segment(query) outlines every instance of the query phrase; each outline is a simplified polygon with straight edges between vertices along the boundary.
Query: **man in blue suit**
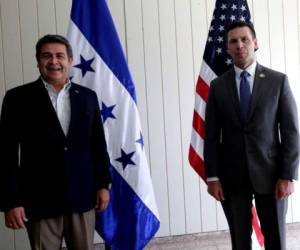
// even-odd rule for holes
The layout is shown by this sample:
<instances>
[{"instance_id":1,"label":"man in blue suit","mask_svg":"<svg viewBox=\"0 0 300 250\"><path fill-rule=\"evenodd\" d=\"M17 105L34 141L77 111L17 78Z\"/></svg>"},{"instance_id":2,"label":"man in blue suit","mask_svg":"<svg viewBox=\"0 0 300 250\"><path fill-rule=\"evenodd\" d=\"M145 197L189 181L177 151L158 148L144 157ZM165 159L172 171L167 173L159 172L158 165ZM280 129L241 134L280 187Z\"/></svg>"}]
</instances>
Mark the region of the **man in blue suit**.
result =
<instances>
[{"instance_id":1,"label":"man in blue suit","mask_svg":"<svg viewBox=\"0 0 300 250\"><path fill-rule=\"evenodd\" d=\"M36 45L36 56L40 77L35 81L9 90L4 97L0 123L0 202L1 208L5 213L5 221L7 228L18 229L26 227L32 249L42 249L57 250L61 248L62 237L64 238L69 249L93 249L93 242L95 219L95 209L101 212L108 206L109 198L108 188L111 181L108 168L110 160L108 156L97 96L93 91L70 81L68 76L72 61L72 50L70 44L64 37L57 35L46 35L40 39Z\"/></svg>"},{"instance_id":2,"label":"man in blue suit","mask_svg":"<svg viewBox=\"0 0 300 250\"><path fill-rule=\"evenodd\" d=\"M204 155L208 185L208 191L216 200L221 201L229 226L233 250L251 250L252 216L251 211L253 198L255 202L265 240L265 250L286 250L285 226L288 198L294 191L294 185L293 181L298 179L299 151L299 130L296 104L286 75L260 65L256 60L255 52L258 47L256 35L253 25L242 22L234 22L227 29L227 50L233 61L234 67L211 82L209 96L206 108L205 136Z\"/></svg>"}]
</instances>

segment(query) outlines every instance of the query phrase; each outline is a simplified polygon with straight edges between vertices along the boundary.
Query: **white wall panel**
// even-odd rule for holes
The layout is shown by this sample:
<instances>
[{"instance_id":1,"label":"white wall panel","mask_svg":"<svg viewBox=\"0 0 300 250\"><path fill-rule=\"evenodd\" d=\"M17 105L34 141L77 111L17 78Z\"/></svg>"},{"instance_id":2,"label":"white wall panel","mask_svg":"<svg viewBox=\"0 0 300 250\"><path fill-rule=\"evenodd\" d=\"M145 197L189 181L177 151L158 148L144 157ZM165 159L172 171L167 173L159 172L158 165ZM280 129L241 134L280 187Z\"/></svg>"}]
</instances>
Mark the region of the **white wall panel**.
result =
<instances>
[{"instance_id":1,"label":"white wall panel","mask_svg":"<svg viewBox=\"0 0 300 250\"><path fill-rule=\"evenodd\" d=\"M15 250L15 245L14 234L13 230L10 230L5 227L5 222L3 213L0 213L0 250Z\"/></svg>"},{"instance_id":2,"label":"white wall panel","mask_svg":"<svg viewBox=\"0 0 300 250\"><path fill-rule=\"evenodd\" d=\"M49 1L50 0L37 0L37 9L38 29L38 37L41 37L47 34L55 34L57 29L56 22L55 7L55 3L53 0Z\"/></svg>"},{"instance_id":3,"label":"white wall panel","mask_svg":"<svg viewBox=\"0 0 300 250\"><path fill-rule=\"evenodd\" d=\"M142 126L143 138L144 136L145 149L147 153L147 159L149 159L149 136L147 112L147 108L148 104L147 99L147 91L145 81L145 68L144 45L144 38L142 12L142 6L140 0L127 0L125 3L126 23L127 45L128 57L128 61L132 75L135 85L137 98L137 102L138 108L140 112L140 117Z\"/></svg>"},{"instance_id":4,"label":"white wall panel","mask_svg":"<svg viewBox=\"0 0 300 250\"><path fill-rule=\"evenodd\" d=\"M2 2L0 2L0 104L2 107L2 102L5 92L5 83L4 66L4 55L3 46L2 25L3 25L2 18Z\"/></svg>"},{"instance_id":5,"label":"white wall panel","mask_svg":"<svg viewBox=\"0 0 300 250\"><path fill-rule=\"evenodd\" d=\"M295 192L293 196L293 220L298 222L299 220L300 222L300 212L297 211L300 211L300 185L299 181L295 183ZM298 14L297 12L298 24L298 60L300 60L300 48L299 50L300 44L300 4L298 0L297 2L297 8ZM300 123L300 90L298 89L299 90L294 92L297 104L298 104L299 120L299 125ZM297 83L295 83L296 87L295 88L300 85L299 82Z\"/></svg>"},{"instance_id":6,"label":"white wall panel","mask_svg":"<svg viewBox=\"0 0 300 250\"><path fill-rule=\"evenodd\" d=\"M138 106L140 110L144 139L160 215L161 227L157 236L165 236L227 229L227 224L221 206L208 195L205 184L188 164L188 153L192 123L195 85L201 65L207 34L216 0L107 0L123 46L136 87ZM57 33L65 35L68 27L71 4L72 0L0 0L0 103L1 105L5 90L35 79L38 74L35 58L35 44L38 38L49 33ZM247 0L256 27L259 45L258 62L280 71L287 72L293 92L300 108L300 3L296 0ZM4 227L3 214L0 218L0 250L29 249L25 231L14 233ZM288 222L300 222L300 184L296 183L296 191L289 205ZM100 242L97 236L95 241Z\"/></svg>"},{"instance_id":7,"label":"white wall panel","mask_svg":"<svg viewBox=\"0 0 300 250\"><path fill-rule=\"evenodd\" d=\"M299 35L298 16L298 0L291 0L287 2L285 0L283 3L284 28L285 32L284 36L285 40L285 52L286 72L289 77L290 84L293 92L298 103L298 109L299 111L300 97L300 67L299 56L296 56L300 54L299 45ZM287 220L290 222L299 221L300 217L300 213L297 211L300 211L300 202L299 193L300 189L299 187L299 183L296 183L296 189L297 193L293 196L289 203L289 210Z\"/></svg>"},{"instance_id":8,"label":"white wall panel","mask_svg":"<svg viewBox=\"0 0 300 250\"><path fill-rule=\"evenodd\" d=\"M168 177L169 203L169 211L171 234L177 235L180 234L185 233L185 217L184 194L183 180L182 155L181 141L179 136L181 132L180 119L178 80L177 61L177 55L176 51L177 47L176 38L175 9L173 0L160 0L158 8L159 10L160 37L161 55L162 79L162 87L164 103L164 121L165 127L167 175Z\"/></svg>"},{"instance_id":9,"label":"white wall panel","mask_svg":"<svg viewBox=\"0 0 300 250\"><path fill-rule=\"evenodd\" d=\"M191 0L191 16L192 34L193 58L193 62L194 80L195 86L200 71L200 67L202 62L203 54L206 43L208 32L208 27L210 23L211 16L207 17L206 12L206 1L200 0Z\"/></svg>"},{"instance_id":10,"label":"white wall panel","mask_svg":"<svg viewBox=\"0 0 300 250\"><path fill-rule=\"evenodd\" d=\"M285 58L285 52L284 29L284 21L283 16L282 1L280 0L269 0L268 7L269 5L269 13L268 11L269 19L269 29L270 51L270 65L272 69L284 72L286 71Z\"/></svg>"},{"instance_id":11,"label":"white wall panel","mask_svg":"<svg viewBox=\"0 0 300 250\"><path fill-rule=\"evenodd\" d=\"M210 26L210 23L212 19L213 13L215 6L216 1L214 0L206 0L206 10L205 8L202 12L206 11L206 14L208 22L207 21L208 26L207 28L211 27Z\"/></svg>"},{"instance_id":12,"label":"white wall panel","mask_svg":"<svg viewBox=\"0 0 300 250\"><path fill-rule=\"evenodd\" d=\"M14 238L15 244L15 250L31 250L30 245L28 237L26 230L27 229L23 229L19 230L15 230L14 232L15 236Z\"/></svg>"},{"instance_id":13,"label":"white wall panel","mask_svg":"<svg viewBox=\"0 0 300 250\"><path fill-rule=\"evenodd\" d=\"M37 41L38 37L38 28L37 11L37 7L36 0L29 0L25 1L19 1L20 15L20 27L21 47L22 55L23 75L24 83L29 82L36 78L38 74L37 65L35 57L35 45Z\"/></svg>"},{"instance_id":14,"label":"white wall panel","mask_svg":"<svg viewBox=\"0 0 300 250\"><path fill-rule=\"evenodd\" d=\"M216 231L218 227L217 216L218 215L217 210L217 202L208 194L206 185L202 179L200 184L201 192L201 208L202 226L202 230L203 232Z\"/></svg>"},{"instance_id":15,"label":"white wall panel","mask_svg":"<svg viewBox=\"0 0 300 250\"><path fill-rule=\"evenodd\" d=\"M67 34L68 25L69 25L70 16L72 0L62 0L64 1L59 0L55 0L54 4L56 21L56 25L57 29L56 31L58 34L65 35Z\"/></svg>"},{"instance_id":16,"label":"white wall panel","mask_svg":"<svg viewBox=\"0 0 300 250\"><path fill-rule=\"evenodd\" d=\"M168 178L166 168L165 130L164 123L164 112L162 86L161 57L159 32L158 9L157 1L142 0L143 25L144 35L145 68L147 92L147 100L149 100L148 113L149 139L149 147L150 157L149 161L151 165L151 172L158 205L158 209L161 217L161 226L158 235L161 236L169 235L171 228L169 215L170 207L168 194L170 190L168 190Z\"/></svg>"},{"instance_id":17,"label":"white wall panel","mask_svg":"<svg viewBox=\"0 0 300 250\"><path fill-rule=\"evenodd\" d=\"M253 1L253 12L255 13L253 19L257 35L259 49L258 49L257 53L256 51L258 62L266 66L270 66L270 50L269 43L270 45L269 34L269 27L268 4L268 0L261 0L259 1Z\"/></svg>"},{"instance_id":18,"label":"white wall panel","mask_svg":"<svg viewBox=\"0 0 300 250\"><path fill-rule=\"evenodd\" d=\"M217 202L207 193L207 187L204 181L200 179L200 204L201 208L200 213L201 213L202 229L201 231L206 232L213 231L217 230L218 226L217 218L218 214ZM215 1L207 0L206 1L206 8L201 11L204 16L204 12L205 10L206 22L206 26L205 33L203 30L201 35L203 36L202 49L204 51L208 33L208 30L211 24L213 13L215 6ZM202 62L202 55L200 59L199 70ZM200 15L202 14L196 13L194 14L196 15Z\"/></svg>"},{"instance_id":19,"label":"white wall panel","mask_svg":"<svg viewBox=\"0 0 300 250\"><path fill-rule=\"evenodd\" d=\"M114 20L115 25L117 29L120 40L125 54L127 54L126 37L125 15L124 0L117 0L119 1L113 0L108 0L107 2L109 6L111 14ZM134 8L135 8L134 4L129 7Z\"/></svg>"},{"instance_id":20,"label":"white wall panel","mask_svg":"<svg viewBox=\"0 0 300 250\"><path fill-rule=\"evenodd\" d=\"M4 68L4 64L3 41L2 31L3 23L3 6L5 6L1 1L0 3L0 103L2 106L2 102L5 91L5 81ZM9 230L5 227L4 216L1 212L0 217L0 249L14 250L14 234L12 230Z\"/></svg>"},{"instance_id":21,"label":"white wall panel","mask_svg":"<svg viewBox=\"0 0 300 250\"><path fill-rule=\"evenodd\" d=\"M192 37L192 43L193 65L193 76L194 90L196 85L201 65L208 32L208 19L206 13L206 1L200 0L192 0L190 9L191 13ZM204 184L200 190L200 182L199 178L197 174L193 169L189 173L190 178L195 179L191 182L189 181L185 181L186 198L186 213L187 229L187 233L192 233L202 231L202 216L201 191L204 193L206 188ZM187 162L185 167L190 168L189 164ZM191 128L185 133L191 132ZM186 158L188 153L184 151ZM191 189L194 192L190 192Z\"/></svg>"},{"instance_id":22,"label":"white wall panel","mask_svg":"<svg viewBox=\"0 0 300 250\"><path fill-rule=\"evenodd\" d=\"M19 14L19 8L17 0L2 0L1 5L2 43L3 49L4 72L5 80L5 88L9 89L18 85L22 84L23 80L23 71L21 46L20 37Z\"/></svg>"},{"instance_id":23,"label":"white wall panel","mask_svg":"<svg viewBox=\"0 0 300 250\"><path fill-rule=\"evenodd\" d=\"M251 19L253 22L254 16L255 13L253 11L253 0L249 0L247 1L249 10L251 15Z\"/></svg>"}]
</instances>

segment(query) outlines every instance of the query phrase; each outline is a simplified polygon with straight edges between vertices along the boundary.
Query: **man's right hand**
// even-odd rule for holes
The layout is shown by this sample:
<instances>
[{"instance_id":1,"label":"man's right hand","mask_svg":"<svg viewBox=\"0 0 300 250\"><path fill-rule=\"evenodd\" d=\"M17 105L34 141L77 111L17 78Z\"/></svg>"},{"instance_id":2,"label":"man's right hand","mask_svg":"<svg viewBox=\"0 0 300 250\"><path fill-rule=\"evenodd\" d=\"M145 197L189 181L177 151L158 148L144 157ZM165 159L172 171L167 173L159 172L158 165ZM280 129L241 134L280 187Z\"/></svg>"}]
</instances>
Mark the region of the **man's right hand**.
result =
<instances>
[{"instance_id":1,"label":"man's right hand","mask_svg":"<svg viewBox=\"0 0 300 250\"><path fill-rule=\"evenodd\" d=\"M207 184L207 189L209 194L214 197L217 201L221 201L225 200L225 199L221 183L219 182L221 181L208 181Z\"/></svg>"},{"instance_id":2,"label":"man's right hand","mask_svg":"<svg viewBox=\"0 0 300 250\"><path fill-rule=\"evenodd\" d=\"M23 207L18 207L11 209L6 212L5 213L5 221L6 227L13 229L20 229L25 228L25 226L24 222L28 221L27 217L26 219L25 211Z\"/></svg>"}]
</instances>

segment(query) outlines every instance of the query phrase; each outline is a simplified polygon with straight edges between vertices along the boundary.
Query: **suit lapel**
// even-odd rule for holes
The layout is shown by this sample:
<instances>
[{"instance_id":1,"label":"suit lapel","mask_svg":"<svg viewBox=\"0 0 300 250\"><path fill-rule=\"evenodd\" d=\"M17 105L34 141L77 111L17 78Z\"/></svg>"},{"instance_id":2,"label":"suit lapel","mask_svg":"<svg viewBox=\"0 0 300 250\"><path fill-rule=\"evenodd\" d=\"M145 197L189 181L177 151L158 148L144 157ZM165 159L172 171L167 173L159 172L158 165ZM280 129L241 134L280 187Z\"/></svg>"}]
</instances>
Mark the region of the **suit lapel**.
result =
<instances>
[{"instance_id":1,"label":"suit lapel","mask_svg":"<svg viewBox=\"0 0 300 250\"><path fill-rule=\"evenodd\" d=\"M62 129L55 110L51 101L48 93L40 77L36 82L36 86L35 88L36 94L33 96L36 96L36 101L38 109L38 111L40 114L40 119L42 119L48 124L53 124L51 125L55 127L54 128L60 135L64 136L64 133Z\"/></svg>"},{"instance_id":2,"label":"suit lapel","mask_svg":"<svg viewBox=\"0 0 300 250\"><path fill-rule=\"evenodd\" d=\"M233 103L235 111L240 120L241 119L240 108L240 104L238 96L238 90L236 84L235 76L235 72L233 68L229 73L228 78L227 80L230 85L229 89L230 95L229 95Z\"/></svg>"},{"instance_id":3,"label":"suit lapel","mask_svg":"<svg viewBox=\"0 0 300 250\"><path fill-rule=\"evenodd\" d=\"M70 100L71 110L71 116L69 128L67 137L71 135L74 128L80 118L80 113L81 107L80 102L81 104L80 97L80 91L78 87L74 84L72 82L72 84L69 91Z\"/></svg>"},{"instance_id":4,"label":"suit lapel","mask_svg":"<svg viewBox=\"0 0 300 250\"><path fill-rule=\"evenodd\" d=\"M248 116L248 121L250 120L259 101L262 92L263 92L262 88L263 89L265 85L264 83L266 76L266 74L262 66L258 64L257 65L255 75L254 83L252 93L252 97L249 115Z\"/></svg>"}]
</instances>

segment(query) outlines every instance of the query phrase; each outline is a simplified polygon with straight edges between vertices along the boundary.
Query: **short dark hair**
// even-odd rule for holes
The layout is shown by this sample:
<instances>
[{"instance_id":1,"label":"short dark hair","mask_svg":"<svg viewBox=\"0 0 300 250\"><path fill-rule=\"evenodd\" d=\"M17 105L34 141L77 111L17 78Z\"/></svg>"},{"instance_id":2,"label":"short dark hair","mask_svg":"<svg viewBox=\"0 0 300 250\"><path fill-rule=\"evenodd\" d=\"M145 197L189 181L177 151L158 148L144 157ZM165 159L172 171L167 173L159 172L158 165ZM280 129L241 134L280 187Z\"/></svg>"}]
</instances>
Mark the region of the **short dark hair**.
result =
<instances>
[{"instance_id":1,"label":"short dark hair","mask_svg":"<svg viewBox=\"0 0 300 250\"><path fill-rule=\"evenodd\" d=\"M39 60L39 59L41 51L43 45L49 43L59 43L65 45L66 47L67 54L69 58L73 58L73 55L72 48L68 40L64 37L60 35L54 34L49 34L44 36L39 39L36 45L36 58L38 62Z\"/></svg>"},{"instance_id":2,"label":"short dark hair","mask_svg":"<svg viewBox=\"0 0 300 250\"><path fill-rule=\"evenodd\" d=\"M236 21L238 22L234 22L228 25L230 26L227 26L226 33L226 39L228 42L228 33L232 30L236 28L247 27L249 28L254 39L255 37L256 39L256 33L254 27L252 23L248 22Z\"/></svg>"}]
</instances>

